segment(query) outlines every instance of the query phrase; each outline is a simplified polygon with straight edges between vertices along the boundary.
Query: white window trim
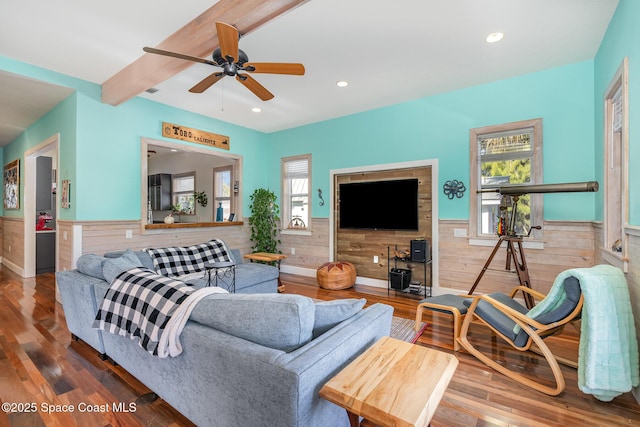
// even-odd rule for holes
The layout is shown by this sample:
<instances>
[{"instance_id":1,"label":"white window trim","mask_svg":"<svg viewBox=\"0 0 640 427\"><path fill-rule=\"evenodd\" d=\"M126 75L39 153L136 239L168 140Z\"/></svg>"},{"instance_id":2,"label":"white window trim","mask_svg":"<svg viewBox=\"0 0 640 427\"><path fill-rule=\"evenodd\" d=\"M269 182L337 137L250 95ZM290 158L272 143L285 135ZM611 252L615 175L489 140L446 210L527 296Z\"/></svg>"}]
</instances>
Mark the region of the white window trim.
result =
<instances>
[{"instance_id":1,"label":"white window trim","mask_svg":"<svg viewBox=\"0 0 640 427\"><path fill-rule=\"evenodd\" d=\"M469 244L474 245L484 245L483 241L497 242L498 236L488 236L479 234L478 225L479 218L478 211L479 207L477 191L479 187L479 164L480 160L477 147L478 136L483 135L511 131L516 129L533 128L533 143L534 165L532 172L532 183L541 184L543 180L542 135L542 118L533 119L471 129L469 142L470 156L470 186L469 235ZM532 208L532 225L543 225L543 198L541 194L531 194ZM542 249L543 229L533 231L527 241L540 243L531 246Z\"/></svg>"},{"instance_id":2,"label":"white window trim","mask_svg":"<svg viewBox=\"0 0 640 427\"><path fill-rule=\"evenodd\" d=\"M281 161L281 234L302 235L311 235L312 209L312 195L311 191L312 187L312 158L311 154L306 154L297 156L283 157ZM288 204L289 203L288 192L285 186L286 179L285 166L289 161L303 160L304 158L308 163L308 187L308 219L306 223L306 228L288 229L289 219L288 219L291 208Z\"/></svg>"},{"instance_id":3,"label":"white window trim","mask_svg":"<svg viewBox=\"0 0 640 427\"><path fill-rule=\"evenodd\" d=\"M224 166L213 168L213 191L212 189L214 206L213 205L214 213L217 208L217 205L220 201L229 200L230 213L235 213L234 207L235 205L235 200L233 187L234 185L234 169L233 165ZM230 173L230 197L221 196L217 197L216 192L217 185L216 178L216 173L222 172L229 171Z\"/></svg>"},{"instance_id":4,"label":"white window trim","mask_svg":"<svg viewBox=\"0 0 640 427\"><path fill-rule=\"evenodd\" d=\"M611 264L620 268L625 272L629 272L629 236L631 229L628 220L629 212L628 199L629 201L628 186L629 155L628 157L629 114L628 107L629 103L628 84L628 58L625 57L616 72L604 93L604 139L604 152L603 177L604 181L603 228L603 242L604 246L600 248L602 259ZM609 189L609 175L607 171L607 166L612 161L610 144L612 140L609 136L611 132L611 124L608 119L612 98L619 89L623 90L621 94L623 106L621 148L622 161L620 165L621 171L621 189ZM614 191L620 191L620 202L622 253L615 252L609 246L611 230L609 228L607 205L617 204L617 199L610 194Z\"/></svg>"}]
</instances>

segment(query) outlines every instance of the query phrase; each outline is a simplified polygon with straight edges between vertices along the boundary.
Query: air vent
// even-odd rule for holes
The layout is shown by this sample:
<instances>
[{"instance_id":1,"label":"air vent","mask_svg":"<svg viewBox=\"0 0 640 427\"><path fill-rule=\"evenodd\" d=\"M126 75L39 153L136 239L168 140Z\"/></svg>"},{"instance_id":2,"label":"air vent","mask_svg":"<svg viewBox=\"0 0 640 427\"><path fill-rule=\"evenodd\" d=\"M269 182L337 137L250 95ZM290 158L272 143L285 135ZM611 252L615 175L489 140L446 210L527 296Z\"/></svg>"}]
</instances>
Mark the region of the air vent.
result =
<instances>
[{"instance_id":1,"label":"air vent","mask_svg":"<svg viewBox=\"0 0 640 427\"><path fill-rule=\"evenodd\" d=\"M148 89L144 92L151 94L156 93L159 89L153 87Z\"/></svg>"}]
</instances>

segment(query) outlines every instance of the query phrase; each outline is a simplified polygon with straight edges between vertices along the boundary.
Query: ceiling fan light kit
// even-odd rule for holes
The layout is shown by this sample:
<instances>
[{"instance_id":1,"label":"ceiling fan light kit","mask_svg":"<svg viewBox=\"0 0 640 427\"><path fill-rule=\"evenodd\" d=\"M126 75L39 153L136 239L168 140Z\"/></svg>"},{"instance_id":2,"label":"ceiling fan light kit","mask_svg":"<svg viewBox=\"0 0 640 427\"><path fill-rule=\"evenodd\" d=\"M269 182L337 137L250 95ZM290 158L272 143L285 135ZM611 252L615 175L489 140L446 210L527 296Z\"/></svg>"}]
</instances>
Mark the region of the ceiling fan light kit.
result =
<instances>
[{"instance_id":1,"label":"ceiling fan light kit","mask_svg":"<svg viewBox=\"0 0 640 427\"><path fill-rule=\"evenodd\" d=\"M162 55L211 65L218 68L222 68L222 72L214 72L188 90L193 93L202 93L210 87L226 76L234 77L242 84L259 98L264 101L272 99L274 95L247 73L281 74L290 75L304 75L305 71L303 64L295 63L249 63L248 57L245 52L238 48L239 33L236 28L226 23L216 22L216 27L218 35L219 47L213 51L211 60L196 57L144 46L143 50L148 53Z\"/></svg>"}]
</instances>

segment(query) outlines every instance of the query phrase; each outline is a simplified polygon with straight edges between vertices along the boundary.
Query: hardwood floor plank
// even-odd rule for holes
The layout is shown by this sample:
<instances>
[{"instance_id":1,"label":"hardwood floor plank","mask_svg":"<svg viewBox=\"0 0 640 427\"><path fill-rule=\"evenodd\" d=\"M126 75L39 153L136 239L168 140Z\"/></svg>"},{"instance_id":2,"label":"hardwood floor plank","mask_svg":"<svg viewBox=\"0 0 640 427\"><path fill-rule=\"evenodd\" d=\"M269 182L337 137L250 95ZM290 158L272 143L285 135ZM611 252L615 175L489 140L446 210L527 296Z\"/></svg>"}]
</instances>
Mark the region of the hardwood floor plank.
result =
<instances>
[{"instance_id":1,"label":"hardwood floor plank","mask_svg":"<svg viewBox=\"0 0 640 427\"><path fill-rule=\"evenodd\" d=\"M39 406L36 412L8 413L0 412L0 426L45 426L116 427L157 426L192 427L192 423L161 399L149 398L150 390L122 368L100 359L98 353L83 342L72 340L67 328L61 305L55 301L54 276L50 273L27 279L20 278L11 272L0 268L0 401L5 402L34 402L38 405L77 405L81 402L93 405L135 403L136 412L43 412ZM608 403L602 402L578 390L576 369L561 366L567 383L566 390L558 397L546 396L521 385L498 373L464 352L458 352L459 366L430 424L435 427L502 426L615 426L640 425L640 406L629 392ZM396 316L414 319L418 300L387 293L386 289L359 286L346 290L332 291L319 288L314 278L282 274L287 293L296 293L322 300L342 298L367 298L367 305L379 302L392 305ZM536 354L518 355L477 325L472 325L471 332L483 350L496 355L506 364L529 375L550 379L549 369ZM452 353L452 325L450 316L426 311L423 320L429 325L416 344ZM554 340L563 353L575 355L579 336L574 329L568 328L567 332Z\"/></svg>"}]
</instances>

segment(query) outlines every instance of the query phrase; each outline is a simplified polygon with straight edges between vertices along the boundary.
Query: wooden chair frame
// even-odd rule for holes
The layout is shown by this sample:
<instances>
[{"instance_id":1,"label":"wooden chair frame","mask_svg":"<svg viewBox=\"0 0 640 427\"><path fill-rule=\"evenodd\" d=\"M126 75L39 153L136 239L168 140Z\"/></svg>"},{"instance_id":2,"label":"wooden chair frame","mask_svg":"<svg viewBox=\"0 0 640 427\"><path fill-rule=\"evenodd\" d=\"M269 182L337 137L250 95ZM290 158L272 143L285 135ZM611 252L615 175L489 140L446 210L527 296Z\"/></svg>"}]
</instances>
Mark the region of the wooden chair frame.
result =
<instances>
[{"instance_id":1,"label":"wooden chair frame","mask_svg":"<svg viewBox=\"0 0 640 427\"><path fill-rule=\"evenodd\" d=\"M561 332L565 325L576 318L581 312L585 296L581 295L574 310L562 320L549 324L542 324L486 295L475 296L464 319L458 340L461 346L485 364L506 376L524 385L553 396L560 394L565 389L565 381L556 357L544 342L542 338ZM551 387L535 381L530 378L515 372L498 363L481 352L470 343L467 336L470 324L475 319L486 326L512 346L516 350L523 352L530 350L540 354L547 360L553 374L555 382L555 387ZM523 347L516 346L513 342L477 315L475 311L478 304L482 300L492 305L514 321L528 334L529 338ZM544 294L523 286L515 287L509 296L513 298L517 292L521 291L530 295L538 301L544 298Z\"/></svg>"},{"instance_id":2,"label":"wooden chair frame","mask_svg":"<svg viewBox=\"0 0 640 427\"><path fill-rule=\"evenodd\" d=\"M420 330L423 314L425 309L432 310L437 310L439 313L451 315L453 318L453 348L455 352L459 351L460 345L458 341L460 334L462 324L465 314L463 314L455 307L447 305L432 303L428 301L417 305L416 318L414 328L416 332ZM461 295L460 298L465 298L470 297L467 295Z\"/></svg>"}]
</instances>

